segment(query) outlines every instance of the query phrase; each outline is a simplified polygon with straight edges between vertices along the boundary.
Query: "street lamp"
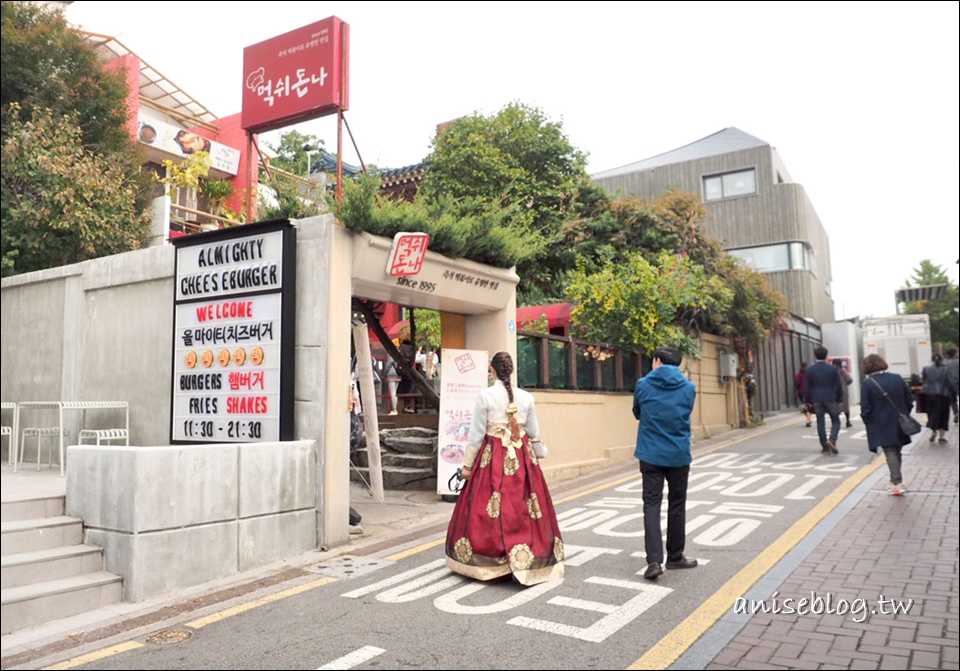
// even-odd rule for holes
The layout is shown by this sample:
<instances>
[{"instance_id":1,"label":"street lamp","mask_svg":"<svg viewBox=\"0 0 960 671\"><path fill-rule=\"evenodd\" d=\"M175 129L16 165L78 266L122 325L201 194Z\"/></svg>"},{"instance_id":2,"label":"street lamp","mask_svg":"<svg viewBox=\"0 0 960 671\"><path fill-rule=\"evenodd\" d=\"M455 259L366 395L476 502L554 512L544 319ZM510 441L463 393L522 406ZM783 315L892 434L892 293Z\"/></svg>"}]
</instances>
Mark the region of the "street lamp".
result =
<instances>
[{"instance_id":1,"label":"street lamp","mask_svg":"<svg viewBox=\"0 0 960 671\"><path fill-rule=\"evenodd\" d=\"M311 172L312 163L310 159L311 154L317 154L321 151L319 148L311 144L308 143L303 145L302 149L307 155L307 162L306 177L309 179Z\"/></svg>"}]
</instances>

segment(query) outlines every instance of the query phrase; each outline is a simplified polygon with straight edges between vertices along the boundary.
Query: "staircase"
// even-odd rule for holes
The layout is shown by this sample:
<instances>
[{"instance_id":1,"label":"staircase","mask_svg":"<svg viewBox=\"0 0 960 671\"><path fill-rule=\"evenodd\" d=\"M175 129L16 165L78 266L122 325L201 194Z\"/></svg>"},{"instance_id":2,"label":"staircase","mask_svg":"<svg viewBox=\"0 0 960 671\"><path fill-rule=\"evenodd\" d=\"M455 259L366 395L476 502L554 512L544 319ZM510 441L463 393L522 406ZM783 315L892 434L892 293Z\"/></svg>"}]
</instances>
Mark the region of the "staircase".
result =
<instances>
[{"instance_id":1,"label":"staircase","mask_svg":"<svg viewBox=\"0 0 960 671\"><path fill-rule=\"evenodd\" d=\"M64 516L65 496L53 496L23 501L5 502L0 507L0 528L2 561L0 599L2 603L2 635L108 606L122 601L122 578L103 571L103 549L83 544L82 520Z\"/></svg>"}]
</instances>

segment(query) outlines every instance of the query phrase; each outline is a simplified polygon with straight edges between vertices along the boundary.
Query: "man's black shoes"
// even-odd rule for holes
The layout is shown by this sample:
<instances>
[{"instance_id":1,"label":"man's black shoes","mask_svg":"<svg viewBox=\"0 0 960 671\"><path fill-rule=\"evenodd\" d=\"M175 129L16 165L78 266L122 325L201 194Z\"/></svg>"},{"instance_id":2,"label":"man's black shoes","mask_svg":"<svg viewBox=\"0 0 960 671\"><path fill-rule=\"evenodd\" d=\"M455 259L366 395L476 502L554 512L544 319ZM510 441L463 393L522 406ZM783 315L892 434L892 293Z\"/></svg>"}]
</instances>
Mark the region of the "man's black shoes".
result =
<instances>
[{"instance_id":1,"label":"man's black shoes","mask_svg":"<svg viewBox=\"0 0 960 671\"><path fill-rule=\"evenodd\" d=\"M663 569L659 563L649 563L643 575L644 579L653 580L663 574Z\"/></svg>"},{"instance_id":2,"label":"man's black shoes","mask_svg":"<svg viewBox=\"0 0 960 671\"><path fill-rule=\"evenodd\" d=\"M681 557L678 561L666 561L666 569L688 569L697 567L698 563L696 559L689 559L685 557Z\"/></svg>"}]
</instances>

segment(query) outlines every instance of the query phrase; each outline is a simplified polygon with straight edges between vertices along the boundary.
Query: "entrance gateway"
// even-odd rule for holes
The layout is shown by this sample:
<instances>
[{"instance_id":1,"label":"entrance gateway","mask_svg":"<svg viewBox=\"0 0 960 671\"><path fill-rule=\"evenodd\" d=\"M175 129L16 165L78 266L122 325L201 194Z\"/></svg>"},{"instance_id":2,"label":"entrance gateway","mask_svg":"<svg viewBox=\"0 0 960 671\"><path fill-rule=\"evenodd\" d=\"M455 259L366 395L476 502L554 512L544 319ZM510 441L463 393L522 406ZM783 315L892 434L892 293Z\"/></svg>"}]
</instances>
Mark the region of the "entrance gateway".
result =
<instances>
[{"instance_id":1,"label":"entrance gateway","mask_svg":"<svg viewBox=\"0 0 960 671\"><path fill-rule=\"evenodd\" d=\"M350 381L351 306L353 297L439 311L441 315L441 348L507 351L516 359L516 334L509 326L516 317L516 286L520 279L513 269L497 268L462 259L453 259L428 251L417 275L390 276L388 269L394 241L342 228L329 216L298 221L298 287L297 390L323 384L324 389L314 388L315 398L325 398L323 414L330 419L318 428L318 481L320 511L317 536L321 546L332 546L349 540L349 445L349 415L344 410L343 393ZM326 350L327 379L321 379L310 369L314 346ZM298 393L297 404L297 437L305 437L306 424L311 424ZM303 278L307 273L303 260L311 258L310 267L323 267L327 271L320 277L310 270L310 287ZM302 320L308 313L317 317L307 324ZM319 401L310 404L319 411Z\"/></svg>"}]
</instances>

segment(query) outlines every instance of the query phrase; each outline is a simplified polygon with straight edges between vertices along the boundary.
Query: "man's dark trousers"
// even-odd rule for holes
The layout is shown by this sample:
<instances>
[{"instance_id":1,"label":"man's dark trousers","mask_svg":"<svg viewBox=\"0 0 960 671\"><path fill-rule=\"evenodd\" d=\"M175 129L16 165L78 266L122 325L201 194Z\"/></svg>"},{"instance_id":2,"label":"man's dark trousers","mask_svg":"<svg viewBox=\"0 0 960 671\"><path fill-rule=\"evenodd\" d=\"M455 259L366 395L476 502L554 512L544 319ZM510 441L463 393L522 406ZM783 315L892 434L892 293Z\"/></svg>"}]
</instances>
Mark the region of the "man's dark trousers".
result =
<instances>
[{"instance_id":1,"label":"man's dark trousers","mask_svg":"<svg viewBox=\"0 0 960 671\"><path fill-rule=\"evenodd\" d=\"M683 557L685 545L685 519L686 497L690 466L666 467L650 464L640 460L639 465L643 483L644 525L646 563L664 564L664 553L661 524L661 510L664 482L666 481L668 488L667 534L666 547L668 561L680 561Z\"/></svg>"},{"instance_id":2,"label":"man's dark trousers","mask_svg":"<svg viewBox=\"0 0 960 671\"><path fill-rule=\"evenodd\" d=\"M829 414L831 421L830 435L829 439L832 443L836 444L841 426L839 408L838 402L814 402L813 404L815 415L816 413L818 435L822 450L828 450L825 421L825 415Z\"/></svg>"}]
</instances>

